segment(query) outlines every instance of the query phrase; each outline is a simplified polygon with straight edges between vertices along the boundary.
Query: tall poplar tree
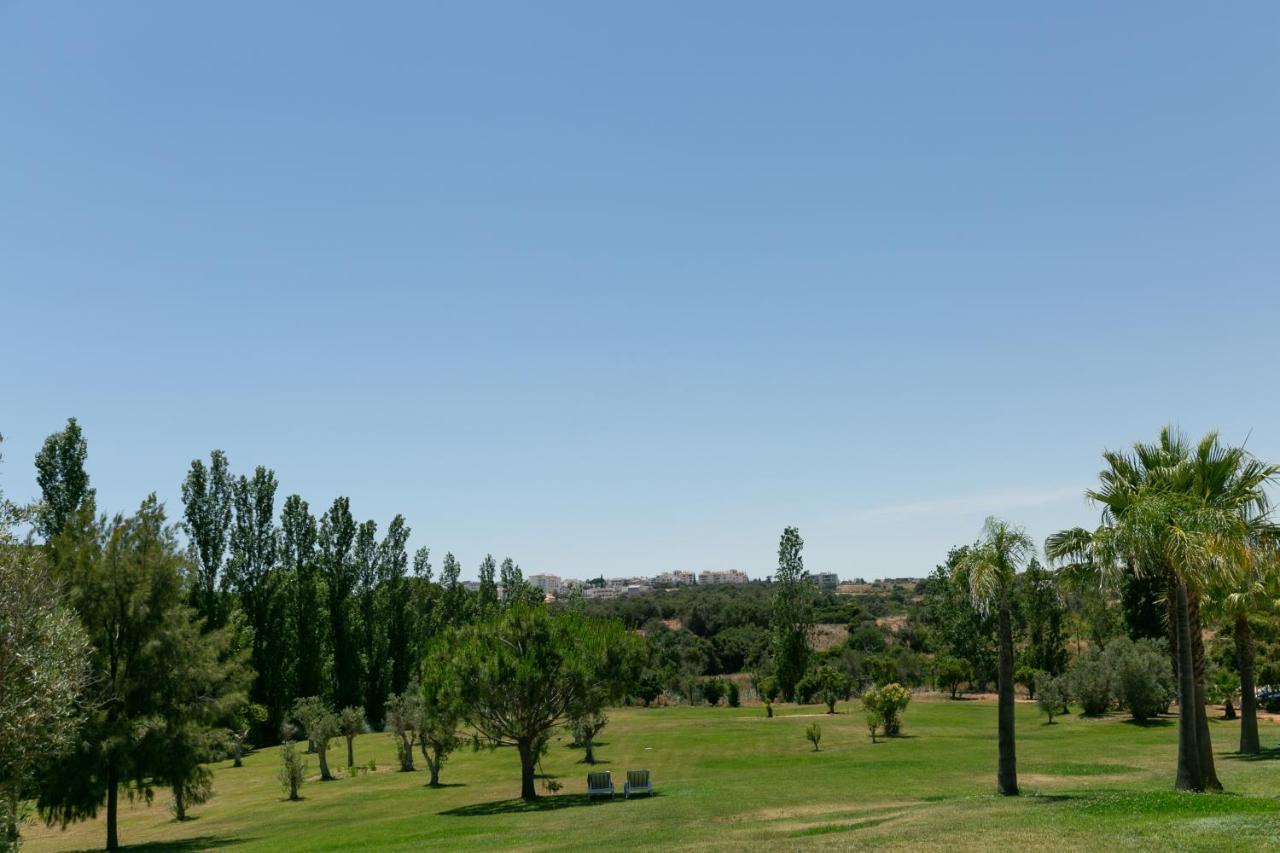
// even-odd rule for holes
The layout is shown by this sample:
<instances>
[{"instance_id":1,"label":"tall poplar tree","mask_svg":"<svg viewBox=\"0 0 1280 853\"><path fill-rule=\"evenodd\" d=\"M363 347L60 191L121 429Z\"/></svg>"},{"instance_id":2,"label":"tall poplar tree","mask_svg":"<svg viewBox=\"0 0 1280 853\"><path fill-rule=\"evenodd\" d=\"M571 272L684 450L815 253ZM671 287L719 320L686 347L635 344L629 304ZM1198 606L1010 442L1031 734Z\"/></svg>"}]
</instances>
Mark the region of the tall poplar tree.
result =
<instances>
[{"instance_id":1,"label":"tall poplar tree","mask_svg":"<svg viewBox=\"0 0 1280 853\"><path fill-rule=\"evenodd\" d=\"M36 457L37 483L41 491L42 499L36 511L35 525L38 531L48 542L61 532L67 521L86 500L91 500L94 496L85 467L87 456L87 443L74 416L69 419L65 428L48 436Z\"/></svg>"},{"instance_id":2,"label":"tall poplar tree","mask_svg":"<svg viewBox=\"0 0 1280 853\"><path fill-rule=\"evenodd\" d=\"M451 552L447 552L442 562L440 582L442 589L442 617L446 624L453 626L465 624L468 620L469 609L467 592L459 581L461 565Z\"/></svg>"},{"instance_id":3,"label":"tall poplar tree","mask_svg":"<svg viewBox=\"0 0 1280 853\"><path fill-rule=\"evenodd\" d=\"M357 582L357 567L352 553L357 533L357 526L351 513L349 498L339 496L321 519L318 536L319 566L326 585L326 594L329 623L329 638L333 656L333 704L337 707L364 704L360 681L358 644L350 623L352 598Z\"/></svg>"},{"instance_id":4,"label":"tall poplar tree","mask_svg":"<svg viewBox=\"0 0 1280 853\"><path fill-rule=\"evenodd\" d=\"M813 629L815 588L804 568L802 555L803 541L796 527L786 527L781 537L778 552L778 568L774 578L775 589L772 612L772 651L776 677L785 701L794 701L796 684L804 677L810 652L810 635Z\"/></svg>"},{"instance_id":5,"label":"tall poplar tree","mask_svg":"<svg viewBox=\"0 0 1280 853\"><path fill-rule=\"evenodd\" d=\"M296 697L316 696L324 693L323 670L326 631L321 616L317 545L318 536L316 518L310 513L308 503L295 493L285 499L281 516L281 561L291 579L292 631L296 651L292 695Z\"/></svg>"},{"instance_id":6,"label":"tall poplar tree","mask_svg":"<svg viewBox=\"0 0 1280 853\"><path fill-rule=\"evenodd\" d=\"M278 543L274 517L274 502L278 484L274 472L259 465L251 478L242 476L236 479L233 486L235 518L230 537L231 555L227 569L228 581L252 630L251 661L257 675L251 691L252 700L268 709L272 722L283 721L282 712L288 702L290 690L286 682L288 654L288 631L274 617L280 612L273 605L278 591L275 573L278 551Z\"/></svg>"},{"instance_id":7,"label":"tall poplar tree","mask_svg":"<svg viewBox=\"0 0 1280 853\"><path fill-rule=\"evenodd\" d=\"M354 552L357 580L357 601L359 613L359 635L361 672L363 684L361 703L367 718L376 724L380 719L387 693L385 686L386 650L386 626L383 620L381 601L381 551L377 538L377 523L371 520L365 522L358 528Z\"/></svg>"},{"instance_id":8,"label":"tall poplar tree","mask_svg":"<svg viewBox=\"0 0 1280 853\"><path fill-rule=\"evenodd\" d=\"M387 653L389 658L388 687L391 693L403 693L411 681L414 671L414 663L411 650L412 615L408 583L406 577L408 566L407 542L411 531L402 515L396 515L390 524L381 546L381 564L383 572L386 620ZM381 707L377 719L381 719Z\"/></svg>"},{"instance_id":9,"label":"tall poplar tree","mask_svg":"<svg viewBox=\"0 0 1280 853\"><path fill-rule=\"evenodd\" d=\"M482 618L492 614L497 609L498 601L495 577L497 566L492 554L487 554L479 567L478 608Z\"/></svg>"},{"instance_id":10,"label":"tall poplar tree","mask_svg":"<svg viewBox=\"0 0 1280 853\"><path fill-rule=\"evenodd\" d=\"M207 468L202 460L193 460L181 488L186 531L191 541L196 564L195 581L191 589L191 602L210 627L221 625L225 617L219 604L219 583L222 578L224 556L228 545L233 507L233 480L230 474L226 455L220 450L213 450L210 456L210 463Z\"/></svg>"}]
</instances>

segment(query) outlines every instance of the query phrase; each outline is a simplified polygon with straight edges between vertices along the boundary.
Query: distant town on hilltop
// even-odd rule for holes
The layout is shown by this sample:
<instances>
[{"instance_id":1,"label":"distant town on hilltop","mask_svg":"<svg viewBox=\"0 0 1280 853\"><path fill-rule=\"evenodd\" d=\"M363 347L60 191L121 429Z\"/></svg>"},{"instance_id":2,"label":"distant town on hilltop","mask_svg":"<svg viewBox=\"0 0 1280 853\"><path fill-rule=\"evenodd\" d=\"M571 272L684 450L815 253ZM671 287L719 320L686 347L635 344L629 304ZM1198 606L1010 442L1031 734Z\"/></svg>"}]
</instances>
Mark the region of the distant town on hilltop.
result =
<instances>
[{"instance_id":1,"label":"distant town on hilltop","mask_svg":"<svg viewBox=\"0 0 1280 853\"><path fill-rule=\"evenodd\" d=\"M529 575L524 581L543 592L547 600L551 601L579 593L586 599L609 599L689 586L734 585L771 582L771 577L754 581L743 571L736 569L694 571L681 570L667 571L652 577L639 576L606 578L602 576L591 579L583 580L542 573ZM843 581L833 572L816 572L808 575L810 581L820 588L837 594L856 595L867 593L879 586L916 586L922 579L909 577L880 579L869 582L861 578ZM463 581L463 586L471 592L479 591L479 581ZM499 596L504 593L499 586Z\"/></svg>"}]
</instances>

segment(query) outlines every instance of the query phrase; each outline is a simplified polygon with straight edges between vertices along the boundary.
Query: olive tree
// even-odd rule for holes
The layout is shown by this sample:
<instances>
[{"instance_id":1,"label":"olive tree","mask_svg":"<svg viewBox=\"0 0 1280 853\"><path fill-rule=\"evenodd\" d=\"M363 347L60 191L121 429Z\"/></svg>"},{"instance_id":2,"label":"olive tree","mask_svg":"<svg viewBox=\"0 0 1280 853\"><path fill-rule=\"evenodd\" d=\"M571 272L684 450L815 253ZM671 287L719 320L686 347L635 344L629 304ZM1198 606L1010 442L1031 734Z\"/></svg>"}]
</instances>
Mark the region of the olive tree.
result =
<instances>
[{"instance_id":1,"label":"olive tree","mask_svg":"<svg viewBox=\"0 0 1280 853\"><path fill-rule=\"evenodd\" d=\"M449 755L462 745L463 739L460 729L464 717L460 686L450 665L452 652L447 640L434 645L426 661L425 678L420 690L421 705L422 709L418 735L420 750L427 765L430 776L429 785L438 788L440 772Z\"/></svg>"},{"instance_id":2,"label":"olive tree","mask_svg":"<svg viewBox=\"0 0 1280 853\"><path fill-rule=\"evenodd\" d=\"M363 711L356 707L350 706L343 709L338 716L338 731L346 739L347 755L347 768L355 767L353 746L355 737L367 730L367 725Z\"/></svg>"},{"instance_id":3,"label":"olive tree","mask_svg":"<svg viewBox=\"0 0 1280 853\"><path fill-rule=\"evenodd\" d=\"M299 790L304 781L307 768L305 759L297 753L294 739L296 732L295 727L287 723L282 727L281 762L277 778L283 788L288 791L288 800L295 801L300 799Z\"/></svg>"},{"instance_id":4,"label":"olive tree","mask_svg":"<svg viewBox=\"0 0 1280 853\"><path fill-rule=\"evenodd\" d=\"M390 693L384 706L385 728L396 740L397 756L402 773L415 771L413 751L423 722L423 706L422 697L412 686L403 694Z\"/></svg>"},{"instance_id":5,"label":"olive tree","mask_svg":"<svg viewBox=\"0 0 1280 853\"><path fill-rule=\"evenodd\" d=\"M0 833L0 846L17 843L19 824L19 804L25 799L23 790L38 763L56 756L69 747L84 716L83 697L90 678L88 639L74 612L66 606L60 587L52 581L44 556L38 549L11 539L7 520L17 515L0 500L0 576L0 692Z\"/></svg>"}]
</instances>

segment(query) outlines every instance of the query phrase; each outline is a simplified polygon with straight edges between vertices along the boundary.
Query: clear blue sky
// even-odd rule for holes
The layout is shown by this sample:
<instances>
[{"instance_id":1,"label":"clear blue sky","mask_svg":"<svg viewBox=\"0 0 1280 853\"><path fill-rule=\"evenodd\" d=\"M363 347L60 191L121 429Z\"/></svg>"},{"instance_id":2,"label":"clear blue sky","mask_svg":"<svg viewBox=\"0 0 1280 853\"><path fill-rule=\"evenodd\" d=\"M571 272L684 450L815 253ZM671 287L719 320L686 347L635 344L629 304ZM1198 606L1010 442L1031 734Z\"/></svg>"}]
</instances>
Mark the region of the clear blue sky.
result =
<instances>
[{"instance_id":1,"label":"clear blue sky","mask_svg":"<svg viewBox=\"0 0 1280 853\"><path fill-rule=\"evenodd\" d=\"M13 499L36 495L32 458L44 436L75 414L90 439L90 473L104 509L131 509L152 489L179 515L178 486L191 459L222 447L239 473L263 463L319 510L344 493L360 518L408 517L417 545L456 552L470 577L486 551L569 577L727 567L768 575L783 525L800 526L810 569L868 576L924 574L992 512L1026 524L1035 537L1096 518L1079 493L1094 480L1101 450L1152 437L1169 420L1195 433L1212 427L1280 459L1275 367L1280 248L1280 7L1273 3L869 4L639 3L41 3L0 1L0 430L6 437L0 485Z\"/></svg>"}]
</instances>

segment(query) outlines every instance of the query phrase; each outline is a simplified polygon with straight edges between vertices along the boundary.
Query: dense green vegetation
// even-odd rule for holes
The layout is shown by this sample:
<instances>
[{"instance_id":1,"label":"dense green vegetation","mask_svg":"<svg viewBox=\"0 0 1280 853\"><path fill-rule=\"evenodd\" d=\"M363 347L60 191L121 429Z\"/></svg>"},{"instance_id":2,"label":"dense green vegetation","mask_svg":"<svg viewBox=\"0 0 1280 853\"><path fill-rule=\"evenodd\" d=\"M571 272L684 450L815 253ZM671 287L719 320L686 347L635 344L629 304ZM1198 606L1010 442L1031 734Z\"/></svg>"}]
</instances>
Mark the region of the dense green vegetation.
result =
<instances>
[{"instance_id":1,"label":"dense green vegetation","mask_svg":"<svg viewBox=\"0 0 1280 853\"><path fill-rule=\"evenodd\" d=\"M1088 732L1071 722L1125 717L1134 725L1161 731L1177 747L1168 769L1178 791L1215 792L1225 789L1209 701L1238 723L1237 761L1267 758L1259 710L1280 696L1254 687L1277 677L1280 540L1265 489L1280 472L1210 435L1193 445L1171 430L1127 453L1108 453L1091 498L1103 508L1098 528L1065 530L1048 538L1042 565L1034 542L1016 525L992 517L972 545L961 546L915 587L858 585L850 596L817 589L806 572L799 529L784 528L770 581L660 591L616 600L544 602L512 559L483 558L475 592L460 584L461 565L447 552L436 580L427 548L408 556L409 525L396 515L382 535L340 496L316 519L300 495L286 497L277 521L275 474L263 466L238 478L221 452L193 462L182 487L185 521L174 525L153 495L131 515L100 515L86 467L88 443L74 419L47 440L35 462L42 500L22 508L0 498L0 570L15 592L0 610L0 790L5 842L17 840L18 816L34 807L50 827L100 820L108 849L119 847L121 814L166 788L177 825L209 809L218 784L255 776L216 774L210 768L229 758L232 771L260 770L264 754L281 797L306 803L316 788L380 779L378 766L412 774L420 752L432 790L467 784L464 767L492 768L460 747L514 756L504 802L452 807L443 815L538 813L574 807L577 795L563 793L560 746L580 751L582 763L612 762L610 746L647 721L654 741L715 736L677 730L707 718L643 704L702 706L732 726L760 720L731 752L750 750L750 732L772 740L797 707L817 702L827 720L809 719L801 732L815 754L836 751L853 730L901 758L887 787L914 797L913 768L931 768L934 755L902 746L904 725L915 739L915 708L946 739L948 707L968 721L962 703L913 703L912 688L935 687L953 700L995 684L994 725L986 735L998 793L1013 796L1027 789L1026 743L1053 737L1064 759L1082 744L1057 740L1059 731ZM1038 709L1056 734L1026 729ZM770 802L772 784L763 780L753 802ZM1039 705L1016 706L1017 689ZM835 713L857 696L856 713Z\"/></svg>"}]
</instances>

